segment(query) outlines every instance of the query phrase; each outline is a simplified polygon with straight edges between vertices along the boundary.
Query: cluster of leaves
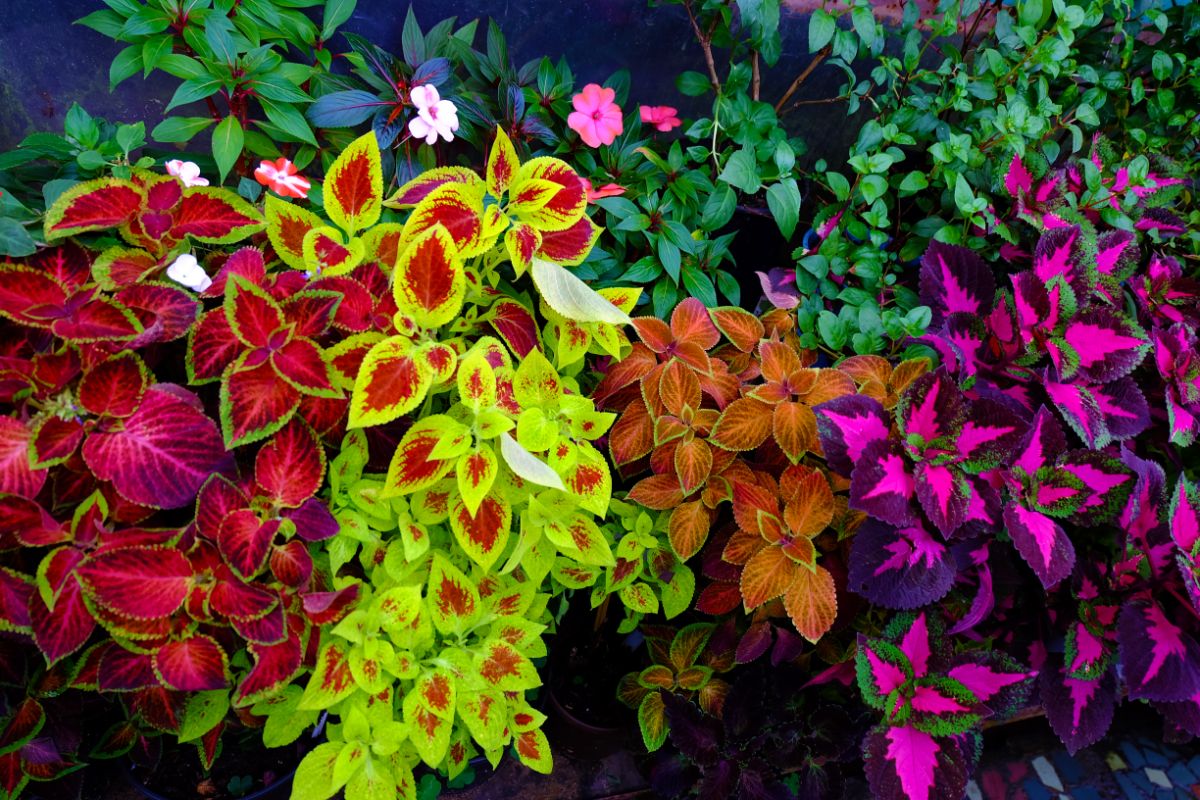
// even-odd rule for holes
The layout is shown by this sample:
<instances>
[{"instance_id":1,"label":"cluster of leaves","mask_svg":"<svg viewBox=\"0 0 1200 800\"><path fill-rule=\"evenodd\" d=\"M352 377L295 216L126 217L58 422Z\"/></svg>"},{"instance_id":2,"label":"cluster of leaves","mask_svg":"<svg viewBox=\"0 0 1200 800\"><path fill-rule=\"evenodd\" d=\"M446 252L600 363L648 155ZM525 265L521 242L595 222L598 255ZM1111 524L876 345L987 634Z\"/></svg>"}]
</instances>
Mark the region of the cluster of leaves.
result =
<instances>
[{"instance_id":1,"label":"cluster of leaves","mask_svg":"<svg viewBox=\"0 0 1200 800\"><path fill-rule=\"evenodd\" d=\"M186 143L211 127L211 154L222 179L240 162L239 175L249 175L247 153L261 158L278 159L280 146L296 150L293 159L302 167L315 157L318 142L301 109L314 100L305 87L329 70L333 55L325 44L354 11L355 0L105 0L109 7L92 13L77 21L125 45L110 65L110 88L141 72L144 77L157 70L181 80L165 110L203 102L208 106L203 116L168 116L151 131L151 138L160 143ZM321 7L320 25L301 9Z\"/></svg>"}]
</instances>

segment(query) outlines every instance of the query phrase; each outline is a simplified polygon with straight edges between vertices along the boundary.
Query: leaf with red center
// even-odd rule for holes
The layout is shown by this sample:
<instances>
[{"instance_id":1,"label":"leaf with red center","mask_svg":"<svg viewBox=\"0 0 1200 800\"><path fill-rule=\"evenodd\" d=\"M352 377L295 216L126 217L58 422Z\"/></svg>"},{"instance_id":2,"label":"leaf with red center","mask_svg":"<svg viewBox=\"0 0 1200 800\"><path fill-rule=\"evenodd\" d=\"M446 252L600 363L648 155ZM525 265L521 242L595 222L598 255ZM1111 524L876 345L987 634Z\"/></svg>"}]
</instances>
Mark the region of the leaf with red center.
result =
<instances>
[{"instance_id":1,"label":"leaf with red center","mask_svg":"<svg viewBox=\"0 0 1200 800\"><path fill-rule=\"evenodd\" d=\"M338 642L332 642L324 645L317 657L316 665L298 707L301 710L322 710L330 707L355 691L355 683L346 652Z\"/></svg>"},{"instance_id":2,"label":"leaf with red center","mask_svg":"<svg viewBox=\"0 0 1200 800\"><path fill-rule=\"evenodd\" d=\"M110 290L122 287L132 287L144 276L159 268L159 260L145 250L118 246L114 246L106 249L96 257L93 268L96 281L102 288Z\"/></svg>"},{"instance_id":3,"label":"leaf with red center","mask_svg":"<svg viewBox=\"0 0 1200 800\"><path fill-rule=\"evenodd\" d=\"M303 395L335 399L343 396L342 390L335 385L333 373L327 360L321 350L311 339L295 337L270 353L270 362L277 375Z\"/></svg>"},{"instance_id":4,"label":"leaf with red center","mask_svg":"<svg viewBox=\"0 0 1200 800\"><path fill-rule=\"evenodd\" d=\"M721 414L709 437L711 443L728 450L738 452L753 450L763 443L772 431L772 410L769 405L752 398L740 398L729 404Z\"/></svg>"},{"instance_id":5,"label":"leaf with red center","mask_svg":"<svg viewBox=\"0 0 1200 800\"><path fill-rule=\"evenodd\" d=\"M1140 364L1149 348L1149 343L1145 335L1135 323L1108 309L1097 308L1080 313L1068 322L1062 339L1078 355L1078 372L1064 370L1064 378L1078 374L1078 379L1091 383L1106 383L1125 376Z\"/></svg>"},{"instance_id":6,"label":"leaf with red center","mask_svg":"<svg viewBox=\"0 0 1200 800\"><path fill-rule=\"evenodd\" d=\"M63 315L68 296L62 285L49 275L31 268L5 265L0 271L0 315L23 325L46 327L55 319Z\"/></svg>"},{"instance_id":7,"label":"leaf with red center","mask_svg":"<svg viewBox=\"0 0 1200 800\"><path fill-rule=\"evenodd\" d=\"M34 583L27 577L13 570L6 568L0 568L0 631L26 633L31 633L31 620L29 606L30 599L35 590ZM0 509L0 521L9 522Z\"/></svg>"},{"instance_id":8,"label":"leaf with red center","mask_svg":"<svg viewBox=\"0 0 1200 800\"><path fill-rule=\"evenodd\" d=\"M149 373L142 359L134 352L123 352L104 360L84 374L78 388L78 398L80 405L90 413L97 416L128 417L136 411L142 400L149 382Z\"/></svg>"},{"instance_id":9,"label":"leaf with red center","mask_svg":"<svg viewBox=\"0 0 1200 800\"><path fill-rule=\"evenodd\" d=\"M532 729L515 734L514 745L520 762L530 769L541 774L550 774L553 767L552 753L546 735L539 729Z\"/></svg>"},{"instance_id":10,"label":"leaf with red center","mask_svg":"<svg viewBox=\"0 0 1200 800\"><path fill-rule=\"evenodd\" d=\"M602 518L607 512L612 493L612 477L604 456L588 442L577 443L575 464L561 475L563 482L582 508Z\"/></svg>"},{"instance_id":11,"label":"leaf with red center","mask_svg":"<svg viewBox=\"0 0 1200 800\"><path fill-rule=\"evenodd\" d=\"M250 643L247 647L254 659L254 665L238 685L233 697L234 706L240 708L248 707L262 699L275 695L297 675L302 667L302 643L305 632L304 620L297 615L288 615L288 636L278 644L265 645Z\"/></svg>"},{"instance_id":12,"label":"leaf with red center","mask_svg":"<svg viewBox=\"0 0 1200 800\"><path fill-rule=\"evenodd\" d=\"M264 207L268 236L275 252L283 262L294 269L303 270L309 269L305 262L303 244L306 236L310 231L325 225L320 217L307 209L279 198L269 192L266 197Z\"/></svg>"},{"instance_id":13,"label":"leaf with red center","mask_svg":"<svg viewBox=\"0 0 1200 800\"><path fill-rule=\"evenodd\" d=\"M388 207L399 208L416 205L434 189L446 183L454 182L482 186L482 181L474 170L464 167L447 166L430 169L423 172L398 189L396 193L385 202Z\"/></svg>"},{"instance_id":14,"label":"leaf with red center","mask_svg":"<svg viewBox=\"0 0 1200 800\"><path fill-rule=\"evenodd\" d=\"M916 493L916 482L912 474L910 466L903 455L901 445L893 440L875 440L864 449L853 471L850 492L850 507L864 511L880 520L897 525L907 525L914 517L911 501Z\"/></svg>"},{"instance_id":15,"label":"leaf with red center","mask_svg":"<svg viewBox=\"0 0 1200 800\"><path fill-rule=\"evenodd\" d=\"M952 800L963 795L973 769L977 743L966 739L977 734L954 738L937 738L912 726L890 727L883 725L869 733L864 743L868 783L874 796L891 800Z\"/></svg>"},{"instance_id":16,"label":"leaf with red center","mask_svg":"<svg viewBox=\"0 0 1200 800\"><path fill-rule=\"evenodd\" d=\"M48 474L46 469L34 469L31 465L31 447L32 432L23 422L5 415L0 421L0 492L31 498L36 496L44 484ZM77 445L78 437L74 435L74 428L67 428L72 434L72 441ZM52 454L39 454L41 460ZM74 444L68 449L73 452Z\"/></svg>"},{"instance_id":17,"label":"leaf with red center","mask_svg":"<svg viewBox=\"0 0 1200 800\"><path fill-rule=\"evenodd\" d=\"M5 754L19 750L40 732L46 721L46 714L41 704L33 697L28 697L13 707L8 708L9 713L4 721L5 727L0 730L0 754Z\"/></svg>"},{"instance_id":18,"label":"leaf with red center","mask_svg":"<svg viewBox=\"0 0 1200 800\"><path fill-rule=\"evenodd\" d=\"M189 638L165 644L153 654L153 663L155 672L166 687L176 690L189 692L222 689L227 685L229 677L228 657L217 641L206 635L194 635Z\"/></svg>"},{"instance_id":19,"label":"leaf with red center","mask_svg":"<svg viewBox=\"0 0 1200 800\"><path fill-rule=\"evenodd\" d=\"M822 450L830 467L844 477L848 477L867 446L876 441L885 440L889 437L889 420L882 406L875 399L859 395L847 395L821 404L813 409L817 419L817 427Z\"/></svg>"},{"instance_id":20,"label":"leaf with red center","mask_svg":"<svg viewBox=\"0 0 1200 800\"><path fill-rule=\"evenodd\" d=\"M17 542L27 547L41 547L68 541L73 537L69 525L57 521L35 502L19 495L0 493L0 530L13 533Z\"/></svg>"},{"instance_id":21,"label":"leaf with red center","mask_svg":"<svg viewBox=\"0 0 1200 800\"><path fill-rule=\"evenodd\" d=\"M114 297L117 302L138 316L143 325L143 331L130 345L130 349L137 349L153 343L174 341L186 335L195 323L201 309L200 303L187 292L181 288L159 283L145 282L119 290Z\"/></svg>"},{"instance_id":22,"label":"leaf with red center","mask_svg":"<svg viewBox=\"0 0 1200 800\"><path fill-rule=\"evenodd\" d=\"M383 195L382 171L378 141L373 132L368 132L354 141L341 153L327 172L324 186L325 210L333 222L348 233L353 233L373 225L378 221L382 207Z\"/></svg>"},{"instance_id":23,"label":"leaf with red center","mask_svg":"<svg viewBox=\"0 0 1200 800\"><path fill-rule=\"evenodd\" d=\"M209 600L211 609L222 616L235 620L250 620L263 618L279 606L279 594L252 584L245 583L226 572L223 579L217 581L213 587Z\"/></svg>"},{"instance_id":24,"label":"leaf with red center","mask_svg":"<svg viewBox=\"0 0 1200 800\"><path fill-rule=\"evenodd\" d=\"M1167 617L1160 606L1154 602L1137 601L1126 603L1122 609L1118 623L1118 640L1120 644L1123 672L1130 698L1172 702L1187 700L1200 692L1200 648L1192 637Z\"/></svg>"},{"instance_id":25,"label":"leaf with red center","mask_svg":"<svg viewBox=\"0 0 1200 800\"><path fill-rule=\"evenodd\" d=\"M488 322L508 347L518 358L523 359L533 350L541 350L539 330L537 322L527 307L517 301L505 298L498 301L492 306L487 316Z\"/></svg>"},{"instance_id":26,"label":"leaf with red center","mask_svg":"<svg viewBox=\"0 0 1200 800\"><path fill-rule=\"evenodd\" d=\"M337 591L323 592L309 592L303 595L302 604L305 615L314 625L326 626L340 620L353 605L358 597L360 587L356 584L350 584Z\"/></svg>"},{"instance_id":27,"label":"leaf with red center","mask_svg":"<svg viewBox=\"0 0 1200 800\"><path fill-rule=\"evenodd\" d=\"M1068 576L1074 568L1075 552L1072 543L1063 528L1050 517L1015 503L1004 506L1004 523L1017 550L1034 571L1045 588L1049 588Z\"/></svg>"},{"instance_id":28,"label":"leaf with red center","mask_svg":"<svg viewBox=\"0 0 1200 800\"><path fill-rule=\"evenodd\" d=\"M747 562L741 576L740 585L745 610L749 612L766 602L786 593L796 580L797 573L805 569L786 555L780 547L769 546L763 548Z\"/></svg>"},{"instance_id":29,"label":"leaf with red center","mask_svg":"<svg viewBox=\"0 0 1200 800\"><path fill-rule=\"evenodd\" d=\"M526 181L546 181L559 186L547 202L519 215L520 219L544 231L560 231L568 228L582 217L586 211L587 197L583 182L569 165L558 159L547 157L539 157L528 161L520 167L510 187L510 198L520 193Z\"/></svg>"},{"instance_id":30,"label":"leaf with red center","mask_svg":"<svg viewBox=\"0 0 1200 800\"><path fill-rule=\"evenodd\" d=\"M408 730L408 736L423 761L432 768L436 769L440 767L447 754L453 721L438 716L423 705L420 695L416 691L411 691L405 696L402 706L403 718Z\"/></svg>"},{"instance_id":31,"label":"leaf with red center","mask_svg":"<svg viewBox=\"0 0 1200 800\"><path fill-rule=\"evenodd\" d=\"M460 253L446 228L436 225L419 234L403 252L395 270L392 291L397 307L414 319L419 326L426 328L437 328L453 320L461 310L465 289L465 279Z\"/></svg>"},{"instance_id":32,"label":"leaf with red center","mask_svg":"<svg viewBox=\"0 0 1200 800\"><path fill-rule=\"evenodd\" d=\"M391 496L411 493L431 486L443 477L454 467L455 458L441 459L430 457L434 449L440 442L445 446L454 443L448 440L452 437L461 443L469 434L448 417L441 414L419 420L412 425L401 440L390 463L385 483L384 494Z\"/></svg>"},{"instance_id":33,"label":"leaf with red center","mask_svg":"<svg viewBox=\"0 0 1200 800\"><path fill-rule=\"evenodd\" d=\"M224 299L224 309L228 324L234 334L246 347L255 348L272 346L273 335L283 327L286 321L281 308L267 292L235 274L230 279Z\"/></svg>"},{"instance_id":34,"label":"leaf with red center","mask_svg":"<svg viewBox=\"0 0 1200 800\"><path fill-rule=\"evenodd\" d=\"M97 687L103 691L131 691L160 686L160 679L155 675L151 654L133 652L118 644L113 643L102 652L97 671Z\"/></svg>"},{"instance_id":35,"label":"leaf with red center","mask_svg":"<svg viewBox=\"0 0 1200 800\"><path fill-rule=\"evenodd\" d=\"M431 191L414 210L405 225L404 234L410 246L430 231L440 227L447 233L454 252L464 259L479 255L490 248L498 232L488 235L481 213L484 207L482 185L469 185L458 183L447 183Z\"/></svg>"},{"instance_id":36,"label":"leaf with red center","mask_svg":"<svg viewBox=\"0 0 1200 800\"><path fill-rule=\"evenodd\" d=\"M955 563L946 547L918 524L897 528L869 519L857 531L852 544L848 585L851 590L884 607L902 610L918 608L941 599L950 589L957 571Z\"/></svg>"},{"instance_id":37,"label":"leaf with red center","mask_svg":"<svg viewBox=\"0 0 1200 800\"><path fill-rule=\"evenodd\" d=\"M287 323L295 326L294 335L313 339L318 339L328 332L336 316L337 310L342 300L342 291L361 286L350 278L333 277L311 282L311 288L295 293L280 305Z\"/></svg>"},{"instance_id":38,"label":"leaf with red center","mask_svg":"<svg viewBox=\"0 0 1200 800\"><path fill-rule=\"evenodd\" d=\"M610 567L615 563L609 543L603 531L589 517L576 513L564 522L548 522L545 529L546 537L562 550L564 554L582 564L591 566Z\"/></svg>"},{"instance_id":39,"label":"leaf with red center","mask_svg":"<svg viewBox=\"0 0 1200 800\"><path fill-rule=\"evenodd\" d=\"M149 620L168 616L177 610L185 600L192 580L192 569L186 558L177 550L152 547L125 547L96 553L77 568L76 572L91 598L116 614L138 620Z\"/></svg>"},{"instance_id":40,"label":"leaf with red center","mask_svg":"<svg viewBox=\"0 0 1200 800\"><path fill-rule=\"evenodd\" d=\"M563 266L574 266L582 263L591 251L602 229L587 216L583 216L566 229L554 231L540 230L539 245L536 252L541 259Z\"/></svg>"},{"instance_id":41,"label":"leaf with red center","mask_svg":"<svg viewBox=\"0 0 1200 800\"><path fill-rule=\"evenodd\" d=\"M237 357L242 351L242 344L234 334L223 309L206 312L188 332L186 363L189 384L198 385L220 379L223 372Z\"/></svg>"},{"instance_id":42,"label":"leaf with red center","mask_svg":"<svg viewBox=\"0 0 1200 800\"><path fill-rule=\"evenodd\" d=\"M249 509L240 509L229 514L221 524L217 540L218 547L224 560L238 576L246 580L251 579L265 568L273 541L281 522L277 519L261 521L256 513Z\"/></svg>"},{"instance_id":43,"label":"leaf with red center","mask_svg":"<svg viewBox=\"0 0 1200 800\"><path fill-rule=\"evenodd\" d=\"M1117 683L1114 671L1110 668L1100 677L1094 680L1082 680L1069 677L1060 663L1047 663L1040 671L1040 700L1051 726L1071 754L1100 740L1108 731L1112 721L1117 691Z\"/></svg>"},{"instance_id":44,"label":"leaf with red center","mask_svg":"<svg viewBox=\"0 0 1200 800\"><path fill-rule=\"evenodd\" d=\"M920 274L920 301L933 310L933 320L935 324L951 314L962 312L980 316L992 308L996 287L990 268L975 252L967 248L933 241L922 258Z\"/></svg>"},{"instance_id":45,"label":"leaf with red center","mask_svg":"<svg viewBox=\"0 0 1200 800\"><path fill-rule=\"evenodd\" d=\"M339 276L348 274L362 261L364 249L362 241L356 238L344 243L338 230L326 226L312 229L306 234L302 243L302 251L306 270L320 275Z\"/></svg>"},{"instance_id":46,"label":"leaf with red center","mask_svg":"<svg viewBox=\"0 0 1200 800\"><path fill-rule=\"evenodd\" d=\"M431 376L423 361L414 358L413 345L405 337L395 336L376 343L364 357L356 379L351 398L348 425L353 428L381 425L409 412L423 400L431 384Z\"/></svg>"},{"instance_id":47,"label":"leaf with red center","mask_svg":"<svg viewBox=\"0 0 1200 800\"><path fill-rule=\"evenodd\" d=\"M486 180L488 192L494 197L499 198L504 194L515 176L520 165L518 157L511 141L502 128L497 127L495 138L488 154L486 169Z\"/></svg>"},{"instance_id":48,"label":"leaf with red center","mask_svg":"<svg viewBox=\"0 0 1200 800\"><path fill-rule=\"evenodd\" d=\"M466 631L478 618L481 612L481 603L476 586L442 554L434 551L427 591L427 601L435 628L444 635L460 634Z\"/></svg>"},{"instance_id":49,"label":"leaf with red center","mask_svg":"<svg viewBox=\"0 0 1200 800\"><path fill-rule=\"evenodd\" d=\"M824 567L818 567L813 571L801 569L795 571L795 580L784 596L785 609L799 633L811 643L816 643L832 626L837 614L837 599L833 576Z\"/></svg>"},{"instance_id":50,"label":"leaf with red center","mask_svg":"<svg viewBox=\"0 0 1200 800\"><path fill-rule=\"evenodd\" d=\"M136 185L129 181L112 178L100 178L75 185L58 197L46 213L44 221L44 232L46 240L97 230L102 230L121 226L133 219L145 202L144 192Z\"/></svg>"},{"instance_id":51,"label":"leaf with red center","mask_svg":"<svg viewBox=\"0 0 1200 800\"><path fill-rule=\"evenodd\" d=\"M278 506L295 508L314 495L321 487L325 471L325 456L324 451L311 429L301 421L293 419L259 450L255 462L255 477L262 494Z\"/></svg>"},{"instance_id":52,"label":"leaf with red center","mask_svg":"<svg viewBox=\"0 0 1200 800\"><path fill-rule=\"evenodd\" d=\"M52 609L48 608L38 592L31 592L28 599L28 611L34 642L45 657L48 664L52 665L82 647L90 637L96 626L92 615L86 606L80 586L74 579L65 584Z\"/></svg>"},{"instance_id":53,"label":"leaf with red center","mask_svg":"<svg viewBox=\"0 0 1200 800\"><path fill-rule=\"evenodd\" d=\"M542 682L533 663L510 644L502 640L492 639L484 643L475 657L475 666L480 677L488 685L488 689L517 692L538 687Z\"/></svg>"},{"instance_id":54,"label":"leaf with red center","mask_svg":"<svg viewBox=\"0 0 1200 800\"><path fill-rule=\"evenodd\" d=\"M453 674L448 669L440 668L422 674L416 681L411 691L417 694L420 704L437 716L453 722L456 706L456 681Z\"/></svg>"},{"instance_id":55,"label":"leaf with red center","mask_svg":"<svg viewBox=\"0 0 1200 800\"><path fill-rule=\"evenodd\" d=\"M209 244L230 244L247 238L263 229L265 225L262 215L252 206L235 194L227 190L213 187L196 187L187 189L175 215L174 224L169 232L174 237L188 237Z\"/></svg>"},{"instance_id":56,"label":"leaf with red center","mask_svg":"<svg viewBox=\"0 0 1200 800\"><path fill-rule=\"evenodd\" d=\"M85 461L98 479L111 481L115 489L130 502L154 508L178 508L191 502L205 479L218 470L227 457L216 425L192 404L167 391L151 388L135 413L125 420L119 430L94 433L85 441L82 452Z\"/></svg>"},{"instance_id":57,"label":"leaf with red center","mask_svg":"<svg viewBox=\"0 0 1200 800\"><path fill-rule=\"evenodd\" d=\"M301 395L290 383L281 379L269 361L247 368L244 356L227 368L221 379L220 406L221 427L226 446L232 448L263 439L283 427L292 417L300 403Z\"/></svg>"},{"instance_id":58,"label":"leaf with red center","mask_svg":"<svg viewBox=\"0 0 1200 800\"><path fill-rule=\"evenodd\" d=\"M504 549L509 537L512 519L512 509L508 503L493 496L484 496L473 513L465 503L465 498L456 500L450 511L450 526L458 543L470 558L486 571L493 565ZM493 479L495 468L495 455L491 454L492 461ZM464 460L470 458L470 453ZM460 486L462 480L460 471Z\"/></svg>"}]
</instances>

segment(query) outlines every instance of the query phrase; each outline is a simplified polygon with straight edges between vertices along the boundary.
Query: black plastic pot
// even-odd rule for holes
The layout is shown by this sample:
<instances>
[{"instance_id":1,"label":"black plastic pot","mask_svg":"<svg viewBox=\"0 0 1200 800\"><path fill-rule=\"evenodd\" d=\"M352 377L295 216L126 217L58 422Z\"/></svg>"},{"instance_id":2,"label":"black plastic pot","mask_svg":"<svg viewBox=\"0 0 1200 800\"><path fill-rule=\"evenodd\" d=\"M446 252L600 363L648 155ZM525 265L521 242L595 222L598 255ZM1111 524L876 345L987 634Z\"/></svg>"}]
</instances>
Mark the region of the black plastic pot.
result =
<instances>
[{"instance_id":1,"label":"black plastic pot","mask_svg":"<svg viewBox=\"0 0 1200 800\"><path fill-rule=\"evenodd\" d=\"M624 748L629 743L629 725L602 725L594 724L573 713L559 697L552 684L548 687L546 707L547 720L544 729L554 751L582 760L599 760Z\"/></svg>"}]
</instances>

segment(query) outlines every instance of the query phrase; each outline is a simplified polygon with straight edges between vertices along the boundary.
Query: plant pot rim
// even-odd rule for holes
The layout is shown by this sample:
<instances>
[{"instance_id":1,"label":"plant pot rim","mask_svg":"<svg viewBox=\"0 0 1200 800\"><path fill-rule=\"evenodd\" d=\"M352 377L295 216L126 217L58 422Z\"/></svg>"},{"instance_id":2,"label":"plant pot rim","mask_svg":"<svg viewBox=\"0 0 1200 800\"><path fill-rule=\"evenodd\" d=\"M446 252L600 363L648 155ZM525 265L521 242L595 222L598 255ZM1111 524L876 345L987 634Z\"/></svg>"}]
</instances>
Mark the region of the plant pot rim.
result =
<instances>
[{"instance_id":1,"label":"plant pot rim","mask_svg":"<svg viewBox=\"0 0 1200 800\"><path fill-rule=\"evenodd\" d=\"M548 681L545 694L550 705L555 713L570 721L572 725L587 732L599 735L610 735L616 732L624 732L626 725L616 724L609 726L596 725L585 720L571 711L559 701L552 681Z\"/></svg>"}]
</instances>

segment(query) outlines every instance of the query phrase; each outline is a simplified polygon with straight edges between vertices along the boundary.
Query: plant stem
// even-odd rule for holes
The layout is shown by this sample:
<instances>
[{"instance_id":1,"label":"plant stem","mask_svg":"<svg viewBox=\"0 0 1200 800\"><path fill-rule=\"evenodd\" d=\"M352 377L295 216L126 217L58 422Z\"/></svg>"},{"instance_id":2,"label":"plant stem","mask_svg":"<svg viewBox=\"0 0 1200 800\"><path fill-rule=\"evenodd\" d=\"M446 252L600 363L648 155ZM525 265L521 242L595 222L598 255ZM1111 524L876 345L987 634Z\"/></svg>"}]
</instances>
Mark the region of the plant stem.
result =
<instances>
[{"instance_id":1,"label":"plant stem","mask_svg":"<svg viewBox=\"0 0 1200 800\"><path fill-rule=\"evenodd\" d=\"M701 29L692 7L691 0L684 0L684 6L696 37L703 50L711 83L719 94L721 90L721 84L717 74L711 43L711 36L704 33Z\"/></svg>"},{"instance_id":2,"label":"plant stem","mask_svg":"<svg viewBox=\"0 0 1200 800\"><path fill-rule=\"evenodd\" d=\"M752 53L751 63L752 67L752 98L755 102L760 100L761 86L761 78L759 52L755 49Z\"/></svg>"},{"instance_id":3,"label":"plant stem","mask_svg":"<svg viewBox=\"0 0 1200 800\"><path fill-rule=\"evenodd\" d=\"M775 105L775 110L777 115L783 107L792 96L800 87L820 63L831 54L831 47L827 45L818 52L803 71L796 77L780 99Z\"/></svg>"}]
</instances>

